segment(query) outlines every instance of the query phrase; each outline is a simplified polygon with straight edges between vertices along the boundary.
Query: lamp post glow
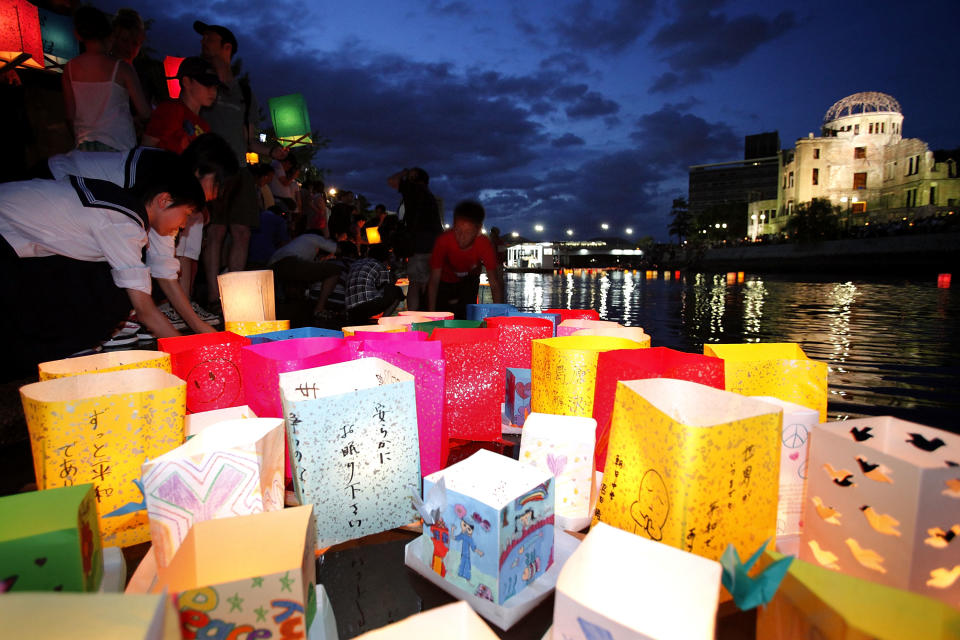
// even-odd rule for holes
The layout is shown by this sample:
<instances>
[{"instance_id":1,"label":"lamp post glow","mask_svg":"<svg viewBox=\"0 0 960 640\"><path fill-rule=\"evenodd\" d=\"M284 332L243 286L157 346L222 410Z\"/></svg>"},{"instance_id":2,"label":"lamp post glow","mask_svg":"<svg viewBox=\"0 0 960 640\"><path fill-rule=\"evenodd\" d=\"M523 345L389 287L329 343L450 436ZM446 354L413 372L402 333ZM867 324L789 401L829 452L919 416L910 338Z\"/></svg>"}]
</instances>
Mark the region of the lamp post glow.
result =
<instances>
[{"instance_id":1,"label":"lamp post glow","mask_svg":"<svg viewBox=\"0 0 960 640\"><path fill-rule=\"evenodd\" d=\"M544 230L544 226L541 224L537 224L534 226L534 230L538 232L543 232Z\"/></svg>"},{"instance_id":2,"label":"lamp post glow","mask_svg":"<svg viewBox=\"0 0 960 640\"><path fill-rule=\"evenodd\" d=\"M630 226L625 229L625 233L629 235L631 235L633 234L633 230Z\"/></svg>"},{"instance_id":3,"label":"lamp post glow","mask_svg":"<svg viewBox=\"0 0 960 640\"><path fill-rule=\"evenodd\" d=\"M568 229L567 228L566 233L569 236L573 236L574 234L574 233L573 229Z\"/></svg>"},{"instance_id":4,"label":"lamp post glow","mask_svg":"<svg viewBox=\"0 0 960 640\"><path fill-rule=\"evenodd\" d=\"M605 223L601 223L601 228L604 230L609 230L609 224L604 222Z\"/></svg>"},{"instance_id":5,"label":"lamp post glow","mask_svg":"<svg viewBox=\"0 0 960 640\"><path fill-rule=\"evenodd\" d=\"M332 187L328 190L328 192L331 197L336 196L337 192L337 189Z\"/></svg>"},{"instance_id":6,"label":"lamp post glow","mask_svg":"<svg viewBox=\"0 0 960 640\"><path fill-rule=\"evenodd\" d=\"M511 237L512 237L516 238L519 237L519 233L517 231L513 231L512 233L511 231Z\"/></svg>"}]
</instances>

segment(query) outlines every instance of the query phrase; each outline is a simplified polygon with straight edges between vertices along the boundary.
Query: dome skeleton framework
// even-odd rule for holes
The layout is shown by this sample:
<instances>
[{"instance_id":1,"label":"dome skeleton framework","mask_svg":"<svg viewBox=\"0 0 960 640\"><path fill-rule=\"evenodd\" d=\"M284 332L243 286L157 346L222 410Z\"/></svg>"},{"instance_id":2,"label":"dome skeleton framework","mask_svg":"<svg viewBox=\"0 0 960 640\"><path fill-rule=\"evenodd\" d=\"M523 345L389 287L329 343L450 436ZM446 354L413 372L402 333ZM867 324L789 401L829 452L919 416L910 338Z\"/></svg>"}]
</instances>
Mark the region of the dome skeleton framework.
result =
<instances>
[{"instance_id":1,"label":"dome skeleton framework","mask_svg":"<svg viewBox=\"0 0 960 640\"><path fill-rule=\"evenodd\" d=\"M846 97L834 103L827 111L823 119L824 125L842 117L868 113L902 113L901 108L897 100L888 94L877 92L860 92Z\"/></svg>"}]
</instances>

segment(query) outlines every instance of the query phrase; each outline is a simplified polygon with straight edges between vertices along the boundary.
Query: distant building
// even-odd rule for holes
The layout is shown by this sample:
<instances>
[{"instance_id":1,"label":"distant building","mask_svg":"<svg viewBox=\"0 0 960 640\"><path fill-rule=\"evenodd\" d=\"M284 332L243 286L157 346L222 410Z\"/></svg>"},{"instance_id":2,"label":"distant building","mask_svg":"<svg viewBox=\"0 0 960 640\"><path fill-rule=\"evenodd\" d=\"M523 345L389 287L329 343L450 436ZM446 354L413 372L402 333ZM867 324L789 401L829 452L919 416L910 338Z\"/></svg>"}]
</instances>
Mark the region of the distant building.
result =
<instances>
[{"instance_id":1,"label":"distant building","mask_svg":"<svg viewBox=\"0 0 960 640\"><path fill-rule=\"evenodd\" d=\"M836 102L825 114L820 136L796 140L796 148L781 151L781 165L776 201L752 202L748 208L748 229L751 236L780 232L799 204L817 198L826 199L841 208L840 222L843 227L950 215L960 203L960 180L957 169L957 158L937 158L924 141L902 137L904 117L899 104L892 96L877 92L864 92L854 94Z\"/></svg>"},{"instance_id":2,"label":"distant building","mask_svg":"<svg viewBox=\"0 0 960 640\"><path fill-rule=\"evenodd\" d=\"M767 132L744 137L744 159L710 164L694 165L689 168L689 189L688 202L690 212L695 218L714 207L722 205L746 205L752 202L775 200L777 196L777 181L779 173L779 136L777 132Z\"/></svg>"},{"instance_id":3,"label":"distant building","mask_svg":"<svg viewBox=\"0 0 960 640\"><path fill-rule=\"evenodd\" d=\"M621 239L610 238L583 241L520 243L508 247L506 266L507 270L524 271L551 271L561 268L615 267L638 264L645 252L634 243Z\"/></svg>"}]
</instances>

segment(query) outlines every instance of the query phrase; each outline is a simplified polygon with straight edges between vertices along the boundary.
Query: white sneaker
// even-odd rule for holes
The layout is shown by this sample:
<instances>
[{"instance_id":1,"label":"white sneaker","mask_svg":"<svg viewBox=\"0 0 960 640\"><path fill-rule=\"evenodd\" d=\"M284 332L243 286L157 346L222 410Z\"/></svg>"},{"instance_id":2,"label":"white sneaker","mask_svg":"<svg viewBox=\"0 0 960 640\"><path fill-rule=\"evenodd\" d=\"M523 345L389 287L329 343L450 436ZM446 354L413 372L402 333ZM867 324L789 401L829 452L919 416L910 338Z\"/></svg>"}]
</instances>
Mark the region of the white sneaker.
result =
<instances>
[{"instance_id":1,"label":"white sneaker","mask_svg":"<svg viewBox=\"0 0 960 640\"><path fill-rule=\"evenodd\" d=\"M191 307L201 320L209 324L215 324L219 323L221 319L220 316L205 309L196 302L191 302Z\"/></svg>"},{"instance_id":2,"label":"white sneaker","mask_svg":"<svg viewBox=\"0 0 960 640\"><path fill-rule=\"evenodd\" d=\"M156 337L145 329L141 329L136 335L137 340L143 342L152 341L156 339Z\"/></svg>"},{"instance_id":3,"label":"white sneaker","mask_svg":"<svg viewBox=\"0 0 960 640\"><path fill-rule=\"evenodd\" d=\"M173 309L169 302L166 302L161 305L158 308L171 323L175 329L179 330L187 327L186 323L175 309Z\"/></svg>"},{"instance_id":4,"label":"white sneaker","mask_svg":"<svg viewBox=\"0 0 960 640\"><path fill-rule=\"evenodd\" d=\"M102 347L115 347L128 345L137 342L137 334L140 330L140 325L134 322L126 321L121 327L117 329L109 339L102 343Z\"/></svg>"}]
</instances>

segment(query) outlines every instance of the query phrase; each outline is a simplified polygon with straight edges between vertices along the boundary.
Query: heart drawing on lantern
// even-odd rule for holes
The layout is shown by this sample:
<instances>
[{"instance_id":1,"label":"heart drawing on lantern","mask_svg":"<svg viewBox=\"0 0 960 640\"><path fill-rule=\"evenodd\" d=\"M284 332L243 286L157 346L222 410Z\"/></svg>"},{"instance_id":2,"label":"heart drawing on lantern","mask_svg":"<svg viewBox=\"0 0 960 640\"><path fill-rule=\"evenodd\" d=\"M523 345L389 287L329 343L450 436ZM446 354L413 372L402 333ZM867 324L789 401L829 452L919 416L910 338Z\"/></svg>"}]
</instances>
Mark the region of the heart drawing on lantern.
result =
<instances>
[{"instance_id":1,"label":"heart drawing on lantern","mask_svg":"<svg viewBox=\"0 0 960 640\"><path fill-rule=\"evenodd\" d=\"M547 454L546 461L549 469L555 477L560 475L565 467L567 462L567 457L563 455L555 456L552 454Z\"/></svg>"}]
</instances>

